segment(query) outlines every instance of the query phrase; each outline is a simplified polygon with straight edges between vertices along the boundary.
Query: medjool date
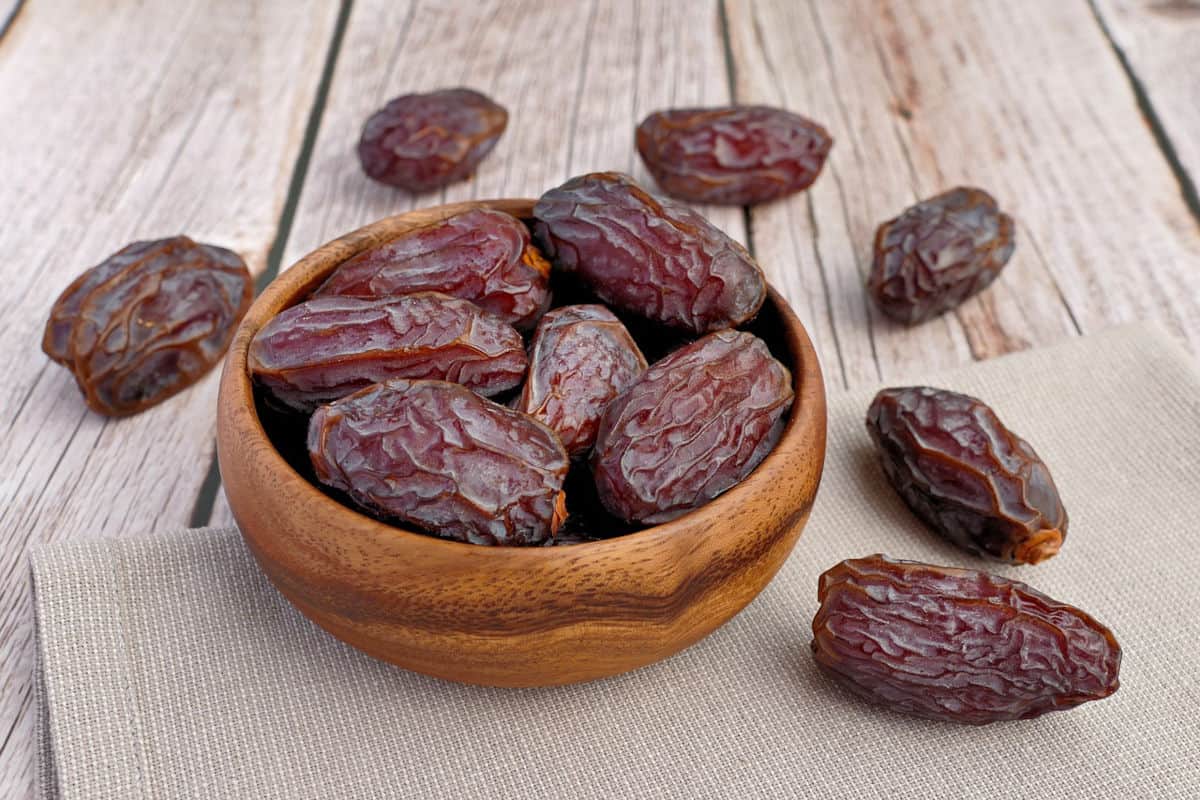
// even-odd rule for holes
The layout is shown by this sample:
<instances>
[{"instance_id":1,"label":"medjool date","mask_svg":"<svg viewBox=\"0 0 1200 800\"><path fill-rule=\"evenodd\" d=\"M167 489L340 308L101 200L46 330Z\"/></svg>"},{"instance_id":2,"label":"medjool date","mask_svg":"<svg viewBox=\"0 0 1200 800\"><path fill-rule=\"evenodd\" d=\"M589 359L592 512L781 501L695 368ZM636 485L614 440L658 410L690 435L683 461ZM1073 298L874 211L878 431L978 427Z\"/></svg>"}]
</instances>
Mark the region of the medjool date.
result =
<instances>
[{"instance_id":1,"label":"medjool date","mask_svg":"<svg viewBox=\"0 0 1200 800\"><path fill-rule=\"evenodd\" d=\"M394 98L367 120L358 147L358 152L363 169L372 179L415 192L428 191L468 177L482 159L493 149L506 127L508 114L506 110L479 92L464 87L421 94L409 94Z\"/></svg>"},{"instance_id":2,"label":"medjool date","mask_svg":"<svg viewBox=\"0 0 1200 800\"><path fill-rule=\"evenodd\" d=\"M357 503L376 514L410 523L444 538L486 545L536 545L551 538L566 516L562 487L570 462L556 434L529 416L483 399L462 386L446 382L396 379L374 385L318 409L309 422L308 451L319 481L347 493Z\"/></svg>"},{"instance_id":3,"label":"medjool date","mask_svg":"<svg viewBox=\"0 0 1200 800\"><path fill-rule=\"evenodd\" d=\"M879 227L875 237L873 266L868 280L868 291L878 309L896 321L910 325L922 322L954 308L992 283L1010 258L1015 246L1015 226L1012 218L999 210L995 200L987 193L979 189L959 187L918 203Z\"/></svg>"},{"instance_id":4,"label":"medjool date","mask_svg":"<svg viewBox=\"0 0 1200 800\"><path fill-rule=\"evenodd\" d=\"M815 122L782 109L763 106L732 106L728 107L677 109L652 113L637 127L636 144L643 161L664 193L689 202L741 205L763 203L806 189L817 177L834 142L827 131Z\"/></svg>"},{"instance_id":5,"label":"medjool date","mask_svg":"<svg viewBox=\"0 0 1200 800\"><path fill-rule=\"evenodd\" d=\"M283 405L303 412L387 378L434 379L456 382L482 394L495 394L519 385L527 364L523 341L513 326L467 301L437 293L427 292L376 300L334 296L317 297L282 312L259 331L250 345L248 361L252 377Z\"/></svg>"},{"instance_id":6,"label":"medjool date","mask_svg":"<svg viewBox=\"0 0 1200 800\"><path fill-rule=\"evenodd\" d=\"M1068 517L1048 468L1028 443L1008 429L985 403L973 397L930 387L887 388L878 393L867 412L867 427L877 447L887 479L917 516L944 537L972 552L1011 562L1034 564L1056 555L1067 533Z\"/></svg>"},{"instance_id":7,"label":"medjool date","mask_svg":"<svg viewBox=\"0 0 1200 800\"><path fill-rule=\"evenodd\" d=\"M221 357L252 298L253 282L243 259L228 249L196 243L183 235L160 240L133 243L81 275L63 291L52 308L43 339L43 350L55 361L71 369L89 407L102 414L119 416L137 413L196 383Z\"/></svg>"},{"instance_id":8,"label":"medjool date","mask_svg":"<svg viewBox=\"0 0 1200 800\"><path fill-rule=\"evenodd\" d=\"M730 330L707 335L660 360L608 405L602 418L591 463L600 500L609 512L627 522L658 523L671 520L713 499L746 477L772 449L780 437L793 399L792 378L786 367L772 357L765 344L752 334Z\"/></svg>"},{"instance_id":9,"label":"medjool date","mask_svg":"<svg viewBox=\"0 0 1200 800\"><path fill-rule=\"evenodd\" d=\"M609 172L583 175L545 193L534 206L535 236L555 266L577 274L602 300L618 308L697 334L736 326L755 316L766 297L766 284L762 272L747 251L697 213L679 203L649 194L626 175Z\"/></svg>"},{"instance_id":10,"label":"medjool date","mask_svg":"<svg viewBox=\"0 0 1200 800\"><path fill-rule=\"evenodd\" d=\"M821 670L858 696L897 711L936 720L978 725L1005 720L1027 719L1112 695L1118 689L1121 649L1112 633L1088 614L1015 581L977 571L947 568L874 556L842 562L821 575L819 585L820 608L812 622L814 658Z\"/></svg>"},{"instance_id":11,"label":"medjool date","mask_svg":"<svg viewBox=\"0 0 1200 800\"><path fill-rule=\"evenodd\" d=\"M533 245L528 230L516 217L480 207L407 232L386 243L363 252L341 264L318 290L315 295L339 295L373 299L432 290L468 300L519 328L531 328L550 303L549 265Z\"/></svg>"},{"instance_id":12,"label":"medjool date","mask_svg":"<svg viewBox=\"0 0 1200 800\"><path fill-rule=\"evenodd\" d=\"M544 316L538 326L529 353L529 374L514 407L545 423L559 435L570 456L580 456L589 451L594 443L601 416L608 403L646 369L646 361L624 326L610 311L599 305L576 305L555 309Z\"/></svg>"}]
</instances>

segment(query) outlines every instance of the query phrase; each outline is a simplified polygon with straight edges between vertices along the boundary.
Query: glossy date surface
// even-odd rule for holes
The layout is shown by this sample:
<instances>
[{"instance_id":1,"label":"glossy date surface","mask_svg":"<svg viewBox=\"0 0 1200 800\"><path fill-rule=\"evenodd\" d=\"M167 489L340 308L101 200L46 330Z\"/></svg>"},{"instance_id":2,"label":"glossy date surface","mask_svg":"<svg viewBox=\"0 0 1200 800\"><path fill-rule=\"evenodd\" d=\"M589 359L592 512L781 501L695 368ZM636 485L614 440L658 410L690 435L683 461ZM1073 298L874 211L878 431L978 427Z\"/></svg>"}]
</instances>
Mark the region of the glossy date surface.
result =
<instances>
[{"instance_id":1,"label":"glossy date surface","mask_svg":"<svg viewBox=\"0 0 1200 800\"><path fill-rule=\"evenodd\" d=\"M384 244L361 253L341 264L318 290L315 295L341 295L373 299L426 291L439 292L471 301L521 329L531 328L550 303L549 278L550 266L533 245L528 230L521 221L505 213L486 209L473 209L410 231Z\"/></svg>"},{"instance_id":2,"label":"glossy date surface","mask_svg":"<svg viewBox=\"0 0 1200 800\"><path fill-rule=\"evenodd\" d=\"M637 127L636 146L646 166L664 193L688 202L739 205L763 203L806 189L817 178L834 142L824 127L797 114L768 106L732 106L728 107L676 109L652 113Z\"/></svg>"},{"instance_id":3,"label":"glossy date surface","mask_svg":"<svg viewBox=\"0 0 1200 800\"><path fill-rule=\"evenodd\" d=\"M727 330L705 336L656 362L608 406L602 418L591 462L599 499L610 513L625 521L647 523L666 522L708 502L746 477L772 449L781 435L794 395L790 371L774 358L763 341L749 333Z\"/></svg>"},{"instance_id":4,"label":"glossy date surface","mask_svg":"<svg viewBox=\"0 0 1200 800\"><path fill-rule=\"evenodd\" d=\"M371 179L415 192L425 192L468 177L484 157L493 149L506 127L508 116L506 109L479 92L464 87L410 95L395 97L366 121L358 147L358 153L364 171Z\"/></svg>"},{"instance_id":5,"label":"glossy date surface","mask_svg":"<svg viewBox=\"0 0 1200 800\"><path fill-rule=\"evenodd\" d=\"M1121 650L1112 632L1081 610L1046 596L1024 584L978 571L947 568L874 556L842 562L820 576L819 589L820 608L812 622L814 656L820 669L858 696L900 712L936 720L977 725L1006 720L1026 719L1109 696L1118 689Z\"/></svg>"},{"instance_id":6,"label":"glossy date surface","mask_svg":"<svg viewBox=\"0 0 1200 800\"><path fill-rule=\"evenodd\" d=\"M690 208L669 199L652 196L626 175L610 172L581 175L542 195L534 207L535 237L556 267L574 273L609 305L696 334L737 326L755 316L766 297L766 284L761 270L746 250Z\"/></svg>"},{"instance_id":7,"label":"glossy date surface","mask_svg":"<svg viewBox=\"0 0 1200 800\"><path fill-rule=\"evenodd\" d=\"M58 298L51 311L43 339L43 350L54 360L71 370L90 408L105 415L120 416L140 412L194 383L222 357L235 327L248 308L253 294L253 282L243 259L228 249L197 243L182 235L165 239L133 243L78 277Z\"/></svg>"},{"instance_id":8,"label":"glossy date surface","mask_svg":"<svg viewBox=\"0 0 1200 800\"><path fill-rule=\"evenodd\" d=\"M555 433L530 417L482 398L460 385L446 382L396 379L375 385L318 409L309 422L308 450L318 481L344 492L373 514L409 523L444 538L484 545L532 545L548 543L566 516L562 487L570 461Z\"/></svg>"},{"instance_id":9,"label":"glossy date surface","mask_svg":"<svg viewBox=\"0 0 1200 800\"><path fill-rule=\"evenodd\" d=\"M1048 467L1026 441L1008 429L985 403L970 396L931 387L897 387L879 391L867 413L867 428L877 448L887 479L914 513L942 536L971 552L1010 562L1034 564L1056 555L1067 533L1068 517Z\"/></svg>"},{"instance_id":10,"label":"glossy date surface","mask_svg":"<svg viewBox=\"0 0 1200 800\"><path fill-rule=\"evenodd\" d=\"M609 402L647 368L646 360L622 323L605 307L598 305L576 305L558 308L546 314L539 324L529 351L529 374L514 407L543 422L559 435L569 454L576 457L586 454L594 444L601 415Z\"/></svg>"},{"instance_id":11,"label":"glossy date surface","mask_svg":"<svg viewBox=\"0 0 1200 800\"><path fill-rule=\"evenodd\" d=\"M878 228L874 245L874 259L867 286L869 294L879 310L894 320L909 325L920 323L952 309L991 284L1008 261L1015 247L1015 225L1012 217L1000 211L994 199L986 192L976 188L959 187L918 203Z\"/></svg>"},{"instance_id":12,"label":"glossy date surface","mask_svg":"<svg viewBox=\"0 0 1200 800\"><path fill-rule=\"evenodd\" d=\"M437 293L427 292L377 300L335 296L317 297L281 312L258 332L250 345L248 361L252 377L283 405L302 412L388 378L435 379L459 383L482 394L495 394L515 387L521 382L527 363L522 337L511 325L467 301Z\"/></svg>"}]
</instances>

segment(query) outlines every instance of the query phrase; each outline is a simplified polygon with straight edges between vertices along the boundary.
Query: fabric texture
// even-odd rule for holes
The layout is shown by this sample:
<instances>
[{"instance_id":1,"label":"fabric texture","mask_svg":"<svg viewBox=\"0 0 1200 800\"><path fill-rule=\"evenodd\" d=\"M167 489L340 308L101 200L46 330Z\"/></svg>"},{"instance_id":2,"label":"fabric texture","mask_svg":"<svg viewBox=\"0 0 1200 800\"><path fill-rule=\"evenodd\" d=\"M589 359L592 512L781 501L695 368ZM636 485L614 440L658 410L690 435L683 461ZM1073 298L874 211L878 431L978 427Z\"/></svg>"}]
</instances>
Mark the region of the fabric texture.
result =
<instances>
[{"instance_id":1,"label":"fabric texture","mask_svg":"<svg viewBox=\"0 0 1200 800\"><path fill-rule=\"evenodd\" d=\"M664 662L616 678L553 689L501 690L451 684L401 670L358 653L308 622L272 589L233 530L198 530L46 547L34 554L42 750L42 796L46 798L533 798L1179 798L1200 796L1200 543L1200 373L1194 360L1159 330L1138 325L920 380L982 397L1049 463L1072 519L1061 554L1035 567L1009 567L977 559L943 542L917 522L885 482L862 423L873 390L831 396L826 474L809 525L779 576L744 612L704 641ZM1112 698L1034 720L974 728L909 718L862 703L816 672L809 650L818 574L842 559L874 553L981 569L1016 578L1086 610L1113 629L1124 650L1120 689Z\"/></svg>"}]
</instances>

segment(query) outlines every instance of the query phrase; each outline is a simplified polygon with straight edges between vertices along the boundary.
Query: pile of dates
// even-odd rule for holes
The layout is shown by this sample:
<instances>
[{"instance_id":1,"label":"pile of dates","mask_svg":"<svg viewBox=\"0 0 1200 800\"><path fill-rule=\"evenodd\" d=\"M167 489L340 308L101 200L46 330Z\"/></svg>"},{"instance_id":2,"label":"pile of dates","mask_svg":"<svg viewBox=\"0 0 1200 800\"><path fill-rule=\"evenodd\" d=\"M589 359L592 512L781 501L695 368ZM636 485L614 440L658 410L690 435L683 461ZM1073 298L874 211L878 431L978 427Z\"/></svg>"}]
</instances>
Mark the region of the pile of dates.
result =
<instances>
[{"instance_id":1,"label":"pile of dates","mask_svg":"<svg viewBox=\"0 0 1200 800\"><path fill-rule=\"evenodd\" d=\"M710 501L749 475L779 441L794 399L793 376L749 330L768 295L762 272L747 251L684 204L651 194L621 173L593 173L570 180L540 197L528 221L482 206L412 229L337 266L315 293L265 324L250 345L249 366L263 420L283 455L333 496L369 514L459 542L489 545L569 545L672 520ZM907 714L968 725L1031 718L1115 693L1122 652L1112 632L1086 613L1021 583L987 573L871 556L843 561L821 575L811 648L818 667L857 696ZM76 279L58 298L46 327L43 350L73 373L91 408L109 415L135 414L193 383L218 360L253 294L245 264L230 251L178 237L130 245ZM869 407L866 423L885 477L909 509L933 531L971 554L1015 564L1037 564L1059 553L1069 519L1046 463L981 400L951 391L918 386L883 389ZM656 111L635 130L636 149L662 192L684 202L752 205L806 190L820 173L834 141L821 125L793 113L764 105ZM919 202L877 228L867 292L880 314L911 326L951 311L995 281L1015 249L1015 223L985 190L960 186ZM367 120L357 150L365 174L379 182L421 193L467 177L494 148L507 127L508 111L479 92L461 88L397 97Z\"/></svg>"},{"instance_id":2,"label":"pile of dates","mask_svg":"<svg viewBox=\"0 0 1200 800\"><path fill-rule=\"evenodd\" d=\"M528 222L492 209L476 208L411 229L338 265L312 295L274 317L253 337L247 362L258 396L281 430L304 430L305 456L313 478L336 496L371 515L456 541L488 545L568 544L671 520L710 501L746 477L778 442L794 399L793 377L760 337L739 328L754 320L768 295L763 273L745 249L686 206L651 194L621 173L593 173L570 180L540 197Z\"/></svg>"}]
</instances>

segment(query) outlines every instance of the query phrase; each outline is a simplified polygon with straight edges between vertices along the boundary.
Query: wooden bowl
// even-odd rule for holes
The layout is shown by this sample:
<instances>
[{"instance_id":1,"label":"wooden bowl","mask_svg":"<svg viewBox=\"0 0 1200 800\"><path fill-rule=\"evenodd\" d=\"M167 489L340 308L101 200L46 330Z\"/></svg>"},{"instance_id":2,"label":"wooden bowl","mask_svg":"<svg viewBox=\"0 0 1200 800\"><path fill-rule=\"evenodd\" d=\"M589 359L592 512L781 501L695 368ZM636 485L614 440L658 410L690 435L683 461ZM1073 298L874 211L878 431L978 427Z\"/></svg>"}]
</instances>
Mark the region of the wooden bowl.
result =
<instances>
[{"instance_id":1,"label":"wooden bowl","mask_svg":"<svg viewBox=\"0 0 1200 800\"><path fill-rule=\"evenodd\" d=\"M340 639L376 657L418 672L460 682L511 687L562 684L614 675L663 659L698 641L735 615L765 587L793 548L813 504L823 466L826 426L824 387L816 354L801 324L781 296L772 289L763 316L770 320L775 347L794 375L796 399L781 441L747 479L710 503L671 522L612 539L561 547L486 547L443 540L382 523L337 502L299 475L272 444L258 415L246 366L251 337L273 316L307 296L339 263L408 229L481 205L529 218L533 200L498 200L448 205L383 219L322 246L279 276L253 304L236 333L224 364L218 407L218 456L225 492L246 542L269 579L303 614Z\"/></svg>"}]
</instances>

